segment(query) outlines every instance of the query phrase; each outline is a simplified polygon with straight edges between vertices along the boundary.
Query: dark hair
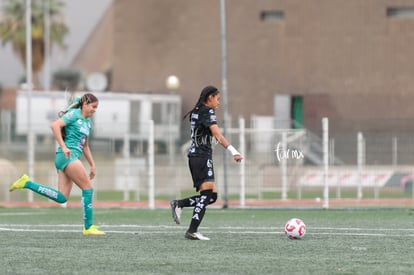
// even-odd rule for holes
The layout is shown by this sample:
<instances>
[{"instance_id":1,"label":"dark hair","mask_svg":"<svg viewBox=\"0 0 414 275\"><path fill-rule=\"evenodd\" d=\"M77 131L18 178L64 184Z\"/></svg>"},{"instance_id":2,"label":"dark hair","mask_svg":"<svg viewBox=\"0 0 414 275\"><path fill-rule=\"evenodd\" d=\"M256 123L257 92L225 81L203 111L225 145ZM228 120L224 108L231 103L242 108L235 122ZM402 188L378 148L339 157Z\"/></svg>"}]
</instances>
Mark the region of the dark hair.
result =
<instances>
[{"instance_id":1,"label":"dark hair","mask_svg":"<svg viewBox=\"0 0 414 275\"><path fill-rule=\"evenodd\" d=\"M80 98L75 99L68 107L67 109L58 113L58 117L62 117L65 114L70 110L72 109L76 109L81 108L82 110L83 103L90 104L98 101L98 98L94 95L90 93L86 93Z\"/></svg>"},{"instance_id":2,"label":"dark hair","mask_svg":"<svg viewBox=\"0 0 414 275\"><path fill-rule=\"evenodd\" d=\"M59 112L58 115L59 118L66 114L69 110L74 109L82 109L83 103L90 104L98 101L98 98L94 95L91 93L86 93L79 99L80 98L75 99L75 101L70 104L66 110L62 111ZM64 126L61 130L62 138L65 139L66 135L65 127Z\"/></svg>"},{"instance_id":3,"label":"dark hair","mask_svg":"<svg viewBox=\"0 0 414 275\"><path fill-rule=\"evenodd\" d=\"M216 87L209 85L202 89L200 96L197 102L194 107L183 116L183 120L189 115L197 108L203 104L207 102L208 98L210 95L214 96L220 93L220 92Z\"/></svg>"}]
</instances>

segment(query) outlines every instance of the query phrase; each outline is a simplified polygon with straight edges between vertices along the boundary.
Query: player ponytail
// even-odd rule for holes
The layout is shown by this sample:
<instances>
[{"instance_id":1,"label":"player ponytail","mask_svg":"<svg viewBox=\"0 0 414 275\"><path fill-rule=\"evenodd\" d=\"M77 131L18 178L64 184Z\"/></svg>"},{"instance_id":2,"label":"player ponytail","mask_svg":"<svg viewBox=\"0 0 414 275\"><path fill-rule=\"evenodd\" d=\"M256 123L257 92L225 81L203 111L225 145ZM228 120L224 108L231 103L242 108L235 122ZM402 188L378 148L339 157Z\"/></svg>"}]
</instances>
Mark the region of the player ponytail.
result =
<instances>
[{"instance_id":1,"label":"player ponytail","mask_svg":"<svg viewBox=\"0 0 414 275\"><path fill-rule=\"evenodd\" d=\"M61 111L58 113L58 117L61 117L69 111L69 110L74 109L82 108L83 104L84 103L88 104L93 103L98 101L97 97L94 95L90 93L86 93L81 97L76 97L74 101L63 111Z\"/></svg>"},{"instance_id":2,"label":"player ponytail","mask_svg":"<svg viewBox=\"0 0 414 275\"><path fill-rule=\"evenodd\" d=\"M207 86L201 91L200 96L197 102L194 107L183 116L183 120L192 113L192 112L203 104L207 102L209 96L214 96L220 93L218 89L216 87L209 85L211 86Z\"/></svg>"}]
</instances>

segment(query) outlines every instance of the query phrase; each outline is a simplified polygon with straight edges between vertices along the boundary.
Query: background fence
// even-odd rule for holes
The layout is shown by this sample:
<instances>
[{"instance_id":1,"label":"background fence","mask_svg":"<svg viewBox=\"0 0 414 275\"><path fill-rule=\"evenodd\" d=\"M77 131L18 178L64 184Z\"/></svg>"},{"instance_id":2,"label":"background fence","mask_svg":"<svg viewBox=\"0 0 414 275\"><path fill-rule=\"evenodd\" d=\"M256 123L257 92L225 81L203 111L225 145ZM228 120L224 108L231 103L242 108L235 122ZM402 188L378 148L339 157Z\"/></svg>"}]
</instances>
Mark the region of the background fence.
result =
<instances>
[{"instance_id":1,"label":"background fence","mask_svg":"<svg viewBox=\"0 0 414 275\"><path fill-rule=\"evenodd\" d=\"M390 198L400 200L402 206L413 197L412 180L412 167L414 146L411 133L406 131L389 133L374 131L356 131L337 136L333 133L326 132L325 155L324 154L324 132L315 133L305 129L279 129L275 127L259 127L252 118L249 128L245 128L246 122L242 117L228 129L227 137L235 147L240 150L246 159L240 164L233 162L230 154L219 145L214 146L214 160L219 197L224 202L230 201L239 206L260 205L269 205L286 202L291 202L293 206L304 201L310 201L323 208L326 198L333 200L356 199L361 201L375 199L380 206L381 200ZM136 139L136 133L128 133L122 138L92 138L91 145L97 167L97 175L94 181L97 200L147 201L149 207L154 207L154 201L171 199L194 193L190 174L188 170L186 152L189 142L186 130L176 139L159 142L155 138L157 134L148 120L146 127L147 139ZM8 189L10 184L23 173L29 171L28 162L27 136L14 133L13 112L2 111L1 115L0 136L0 201L40 201L44 199L25 191L9 193ZM37 182L57 187L57 178L53 161L56 145L51 134L35 136L34 164L32 177ZM71 196L80 196L80 190L75 186ZM278 121L274 120L273 125L280 125ZM324 165L324 161L329 161L328 165ZM106 127L114 127L110 123ZM225 167L224 161L229 162Z\"/></svg>"}]
</instances>

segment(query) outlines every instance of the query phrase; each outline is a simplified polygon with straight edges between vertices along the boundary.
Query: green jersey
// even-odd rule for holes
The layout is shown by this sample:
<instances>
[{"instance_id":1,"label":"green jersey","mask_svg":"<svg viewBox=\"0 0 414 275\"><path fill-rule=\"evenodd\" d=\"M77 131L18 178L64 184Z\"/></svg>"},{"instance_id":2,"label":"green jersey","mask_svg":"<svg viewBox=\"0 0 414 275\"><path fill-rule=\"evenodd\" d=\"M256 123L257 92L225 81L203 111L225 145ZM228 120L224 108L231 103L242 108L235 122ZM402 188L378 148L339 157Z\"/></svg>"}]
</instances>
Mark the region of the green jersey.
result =
<instances>
[{"instance_id":1,"label":"green jersey","mask_svg":"<svg viewBox=\"0 0 414 275\"><path fill-rule=\"evenodd\" d=\"M92 130L92 124L90 118L84 118L81 113L81 109L80 108L76 109L72 109L62 116L61 118L66 124L65 128L66 136L64 140L65 145L71 150L76 150L82 153L86 140L89 136ZM59 147L57 152L62 152L61 146Z\"/></svg>"}]
</instances>

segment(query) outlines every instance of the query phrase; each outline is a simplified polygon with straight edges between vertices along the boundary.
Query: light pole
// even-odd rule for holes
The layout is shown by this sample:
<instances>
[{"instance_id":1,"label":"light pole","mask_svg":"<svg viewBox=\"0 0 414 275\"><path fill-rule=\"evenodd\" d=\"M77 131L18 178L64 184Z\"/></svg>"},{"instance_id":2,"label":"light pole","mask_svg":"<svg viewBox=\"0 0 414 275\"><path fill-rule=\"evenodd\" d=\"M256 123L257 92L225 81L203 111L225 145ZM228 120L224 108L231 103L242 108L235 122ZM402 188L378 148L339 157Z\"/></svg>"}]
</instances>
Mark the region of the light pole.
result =
<instances>
[{"instance_id":1,"label":"light pole","mask_svg":"<svg viewBox=\"0 0 414 275\"><path fill-rule=\"evenodd\" d=\"M27 114L28 118L27 146L28 154L28 162L27 164L29 177L33 178L34 174L34 134L32 124L32 92L33 88L32 77L32 30L31 17L32 13L31 6L31 0L26 0L26 12L25 16L26 30L26 77L28 100ZM31 203L33 200L33 196L32 192L28 192L28 199Z\"/></svg>"},{"instance_id":2,"label":"light pole","mask_svg":"<svg viewBox=\"0 0 414 275\"><path fill-rule=\"evenodd\" d=\"M172 112L176 114L176 111L172 110L168 110L168 106L167 108L168 122L168 142L169 160L169 164L171 168L174 164L174 159L175 145L173 136L173 119L175 119L175 115L174 116L170 113ZM180 85L180 81L178 77L174 75L171 75L167 77L166 82L166 86L167 88L170 92L170 94L173 94L179 89Z\"/></svg>"},{"instance_id":3,"label":"light pole","mask_svg":"<svg viewBox=\"0 0 414 275\"><path fill-rule=\"evenodd\" d=\"M49 45L50 43L50 5L49 0L43 2L44 8L44 30L45 28L44 35L44 86L43 84L45 92L50 90L50 59L49 55L50 49Z\"/></svg>"},{"instance_id":4,"label":"light pole","mask_svg":"<svg viewBox=\"0 0 414 275\"><path fill-rule=\"evenodd\" d=\"M228 102L227 79L227 57L226 20L226 0L220 0L220 31L221 53L221 65L222 73L221 71L222 83L222 100L223 102L222 106L224 116L223 123L223 135L227 138L228 120ZM224 203L223 208L228 208L228 159L225 150L223 152L223 158L224 180Z\"/></svg>"}]
</instances>

